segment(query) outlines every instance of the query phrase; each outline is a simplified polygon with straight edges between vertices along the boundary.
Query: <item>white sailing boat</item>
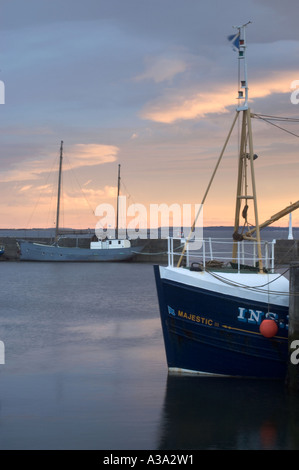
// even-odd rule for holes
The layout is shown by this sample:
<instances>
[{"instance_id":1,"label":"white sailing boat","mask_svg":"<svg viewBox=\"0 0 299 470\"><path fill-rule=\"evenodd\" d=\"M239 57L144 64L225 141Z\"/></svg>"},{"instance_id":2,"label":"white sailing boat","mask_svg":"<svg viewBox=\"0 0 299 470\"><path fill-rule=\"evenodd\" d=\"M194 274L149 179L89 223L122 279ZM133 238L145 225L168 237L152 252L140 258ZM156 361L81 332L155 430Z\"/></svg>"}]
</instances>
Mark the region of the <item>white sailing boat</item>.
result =
<instances>
[{"instance_id":1,"label":"white sailing boat","mask_svg":"<svg viewBox=\"0 0 299 470\"><path fill-rule=\"evenodd\" d=\"M90 242L90 248L68 247L59 245L59 224L60 210L61 188L62 165L63 161L63 142L61 140L58 178L57 208L56 217L55 240L53 244L46 244L23 240L18 240L20 261L36 261L77 262L81 261L86 262L95 262L126 261L131 259L134 255L142 250L141 246L132 247L131 242L127 239L118 239L118 214L116 222L116 238L101 240L97 239ZM118 205L120 186L120 164L118 167L118 181L117 204Z\"/></svg>"}]
</instances>

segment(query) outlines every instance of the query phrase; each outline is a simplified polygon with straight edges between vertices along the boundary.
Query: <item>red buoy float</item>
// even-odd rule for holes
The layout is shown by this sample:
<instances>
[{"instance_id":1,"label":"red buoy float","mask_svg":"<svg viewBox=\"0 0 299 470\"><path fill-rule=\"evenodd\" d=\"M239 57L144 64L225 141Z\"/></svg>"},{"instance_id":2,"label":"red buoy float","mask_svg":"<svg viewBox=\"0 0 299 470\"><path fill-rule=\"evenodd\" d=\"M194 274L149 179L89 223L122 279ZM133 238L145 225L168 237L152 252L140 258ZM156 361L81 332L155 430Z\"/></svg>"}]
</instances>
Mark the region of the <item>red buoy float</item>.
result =
<instances>
[{"instance_id":1,"label":"red buoy float","mask_svg":"<svg viewBox=\"0 0 299 470\"><path fill-rule=\"evenodd\" d=\"M277 334L278 330L278 326L274 319L264 319L261 323L259 328L260 332L263 336L267 338L271 338L275 336Z\"/></svg>"}]
</instances>

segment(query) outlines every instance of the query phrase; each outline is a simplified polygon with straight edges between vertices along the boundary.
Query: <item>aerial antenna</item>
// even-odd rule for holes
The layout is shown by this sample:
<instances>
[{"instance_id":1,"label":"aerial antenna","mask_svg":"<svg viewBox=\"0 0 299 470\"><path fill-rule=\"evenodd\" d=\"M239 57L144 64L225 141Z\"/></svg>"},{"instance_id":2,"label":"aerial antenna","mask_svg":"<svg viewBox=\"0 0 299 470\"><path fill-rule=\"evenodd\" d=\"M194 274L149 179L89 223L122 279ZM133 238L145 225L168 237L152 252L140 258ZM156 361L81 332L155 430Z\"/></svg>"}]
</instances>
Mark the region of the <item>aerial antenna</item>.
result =
<instances>
[{"instance_id":1,"label":"aerial antenna","mask_svg":"<svg viewBox=\"0 0 299 470\"><path fill-rule=\"evenodd\" d=\"M243 103L237 107L237 111L242 111L248 109L248 81L247 70L246 47L246 27L253 22L249 21L241 26L232 26L239 31L235 37L234 44L238 51L239 57L238 56L239 62L239 72L242 68L242 76L240 75L240 82L237 100L243 100ZM243 67L240 66L243 65Z\"/></svg>"}]
</instances>

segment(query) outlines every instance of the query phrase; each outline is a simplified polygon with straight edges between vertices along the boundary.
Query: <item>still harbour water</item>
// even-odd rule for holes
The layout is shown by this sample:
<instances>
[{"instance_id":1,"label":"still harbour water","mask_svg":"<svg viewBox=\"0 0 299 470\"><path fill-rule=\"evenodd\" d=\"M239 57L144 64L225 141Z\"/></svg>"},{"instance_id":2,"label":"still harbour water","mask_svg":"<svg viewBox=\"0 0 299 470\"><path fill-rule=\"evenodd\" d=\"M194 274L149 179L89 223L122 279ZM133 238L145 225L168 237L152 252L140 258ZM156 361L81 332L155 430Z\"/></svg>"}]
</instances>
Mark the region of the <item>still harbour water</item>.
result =
<instances>
[{"instance_id":1,"label":"still harbour water","mask_svg":"<svg viewBox=\"0 0 299 470\"><path fill-rule=\"evenodd\" d=\"M2 262L0 266L1 279L0 339L5 345L5 364L0 366L0 450L21 449L143 450L284 449L299 449L299 397L289 395L281 382L219 378L168 376L152 266L147 264L117 263L113 264Z\"/></svg>"}]
</instances>

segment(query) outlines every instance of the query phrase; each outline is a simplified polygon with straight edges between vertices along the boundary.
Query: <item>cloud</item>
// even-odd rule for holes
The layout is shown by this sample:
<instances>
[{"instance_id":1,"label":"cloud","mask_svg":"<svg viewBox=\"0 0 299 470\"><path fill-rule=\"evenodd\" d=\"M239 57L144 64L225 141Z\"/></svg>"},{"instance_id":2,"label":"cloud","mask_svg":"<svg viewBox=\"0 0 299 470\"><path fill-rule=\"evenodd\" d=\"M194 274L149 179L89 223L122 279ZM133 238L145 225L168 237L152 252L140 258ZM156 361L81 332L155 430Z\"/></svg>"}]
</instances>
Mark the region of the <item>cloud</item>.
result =
<instances>
[{"instance_id":1,"label":"cloud","mask_svg":"<svg viewBox=\"0 0 299 470\"><path fill-rule=\"evenodd\" d=\"M172 79L176 75L185 71L187 66L183 60L179 58L172 58L160 56L161 57L147 57L145 60L145 65L146 65L144 73L141 74L134 79L137 81L148 80L152 80L157 83Z\"/></svg>"},{"instance_id":2,"label":"cloud","mask_svg":"<svg viewBox=\"0 0 299 470\"><path fill-rule=\"evenodd\" d=\"M227 106L231 105L231 99L221 93L200 93L188 94L186 91L183 95L181 91L173 90L175 91L168 92L166 96L162 97L147 105L141 114L141 118L151 120L157 122L168 124L172 123L178 120L183 120L194 119L199 117L203 117L207 114L212 113L220 113L227 112Z\"/></svg>"},{"instance_id":3,"label":"cloud","mask_svg":"<svg viewBox=\"0 0 299 470\"><path fill-rule=\"evenodd\" d=\"M77 190L65 189L63 196L63 201L64 209L68 211L79 212L77 211L81 210L85 211L88 205L94 211L97 206L104 201L115 199L117 195L117 186L104 185L106 186L102 189L89 189L85 188L81 191Z\"/></svg>"},{"instance_id":4,"label":"cloud","mask_svg":"<svg viewBox=\"0 0 299 470\"><path fill-rule=\"evenodd\" d=\"M157 122L169 124L179 120L184 120L202 118L209 114L217 113L219 114L228 112L230 107L238 103L233 99L237 97L236 87L228 85L220 87L215 82L210 88L216 90L212 92L205 89L202 92L176 89L166 89L164 95L147 104L141 112L141 118L148 119ZM290 93L290 87L293 75L293 72L286 71L274 74L273 76L262 79L258 81L253 81L249 88L250 90L249 98L252 103L257 98L267 97L272 94L279 93Z\"/></svg>"},{"instance_id":5,"label":"cloud","mask_svg":"<svg viewBox=\"0 0 299 470\"><path fill-rule=\"evenodd\" d=\"M95 166L116 161L119 148L111 145L93 144L75 144L67 148L67 154L69 163L72 169L75 169L80 167ZM11 169L2 172L0 179L1 182L24 181L29 181L36 180L42 177L42 174L51 172L53 168L53 163L51 167L51 164L54 155L52 154L46 159L41 158L33 160L28 160L16 165ZM29 188L29 184L28 186L24 186L25 190Z\"/></svg>"},{"instance_id":6,"label":"cloud","mask_svg":"<svg viewBox=\"0 0 299 470\"><path fill-rule=\"evenodd\" d=\"M248 0L241 8L238 0L199 2L192 0L152 0L144 3L139 0L82 1L78 0L14 0L3 5L3 27L0 34L2 44L1 79L5 84L6 103L0 115L1 141L0 157L1 163L1 195L2 224L22 224L25 218L24 207L34 207L40 191L45 205L50 198L50 186L45 188L48 174L52 169L55 200L60 139L65 140L64 188L75 206L84 202L74 199L79 195L66 184L73 177L67 167L79 169L78 175L86 195L96 201L114 193L104 186L115 183L110 162L120 159L126 174L125 180L137 203L149 198L166 201L178 197L176 188L183 181L189 181L179 198L192 197L192 187L198 192L197 178L209 177L209 170L226 134L226 112L233 113L237 103L237 54L233 52L226 37L235 30L231 26L253 20L248 29L248 66L250 103L255 112L282 115L296 114L299 108L290 103L290 83L298 78L299 46L294 1ZM274 155L285 151L277 141L266 137L263 123L257 126L259 147ZM295 162L290 170L299 179ZM111 145L97 145L100 141ZM280 182L280 170L277 177Z\"/></svg>"},{"instance_id":7,"label":"cloud","mask_svg":"<svg viewBox=\"0 0 299 470\"><path fill-rule=\"evenodd\" d=\"M18 190L21 192L27 191L32 188L32 185L28 185L24 186Z\"/></svg>"},{"instance_id":8,"label":"cloud","mask_svg":"<svg viewBox=\"0 0 299 470\"><path fill-rule=\"evenodd\" d=\"M110 163L116 161L118 152L119 151L118 147L110 145L92 144L77 144L68 149L68 154L70 155L70 159L72 168L75 168L83 166L89 166L98 165L106 163Z\"/></svg>"}]
</instances>

